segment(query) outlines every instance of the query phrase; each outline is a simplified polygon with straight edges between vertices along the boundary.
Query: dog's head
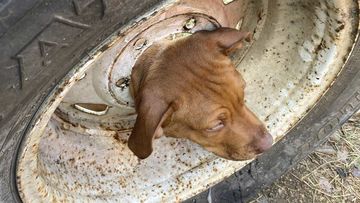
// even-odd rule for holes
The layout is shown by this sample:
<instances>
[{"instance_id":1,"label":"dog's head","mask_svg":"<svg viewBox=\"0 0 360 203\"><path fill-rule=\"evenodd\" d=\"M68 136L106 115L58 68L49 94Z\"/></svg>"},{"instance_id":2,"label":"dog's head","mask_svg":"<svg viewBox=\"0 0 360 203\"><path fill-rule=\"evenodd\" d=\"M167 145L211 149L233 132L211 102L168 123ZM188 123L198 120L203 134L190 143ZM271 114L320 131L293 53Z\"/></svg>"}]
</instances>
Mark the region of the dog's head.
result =
<instances>
[{"instance_id":1,"label":"dog's head","mask_svg":"<svg viewBox=\"0 0 360 203\"><path fill-rule=\"evenodd\" d=\"M233 64L228 55L242 46L241 40L250 38L250 34L227 28L222 28L215 31L201 31L167 46L155 45L146 51L135 66L132 73L132 88L135 100L136 109L138 114L134 128L128 143L130 149L140 158L147 158L152 152L152 142L154 138L160 136L164 133L169 136L181 138L187 138L197 143L206 149L224 158L235 160L243 160L253 158L272 146L272 137L261 122L248 108L244 102L244 94L245 82Z\"/></svg>"}]
</instances>

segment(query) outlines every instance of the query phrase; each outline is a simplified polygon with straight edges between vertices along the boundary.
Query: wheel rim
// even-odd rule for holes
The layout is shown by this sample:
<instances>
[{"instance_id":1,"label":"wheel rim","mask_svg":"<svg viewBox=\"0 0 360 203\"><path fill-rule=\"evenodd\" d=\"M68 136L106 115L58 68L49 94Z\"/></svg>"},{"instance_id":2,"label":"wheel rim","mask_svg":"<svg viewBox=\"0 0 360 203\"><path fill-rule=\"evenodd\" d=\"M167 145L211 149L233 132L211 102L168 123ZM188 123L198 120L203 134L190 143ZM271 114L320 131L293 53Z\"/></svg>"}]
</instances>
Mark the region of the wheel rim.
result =
<instances>
[{"instance_id":1,"label":"wheel rim","mask_svg":"<svg viewBox=\"0 0 360 203\"><path fill-rule=\"evenodd\" d=\"M312 1L284 2L269 5L266 0L255 2L223 1L192 2L182 1L181 7L173 1L169 1L159 8L139 18L136 24L130 25L114 35L93 51L91 58L85 60L73 69L46 101L39 112L34 125L27 134L18 157L17 178L18 190L23 201L99 201L127 202L140 201L180 201L192 196L227 177L250 161L237 162L221 159L207 152L189 141L163 137L155 141L152 157L140 162L126 146L126 140L136 117L131 98L128 93L128 78L132 66L140 54L155 41L175 39L202 29L213 29L219 26L236 26L243 30L254 31L254 42L232 57L247 82L246 99L249 106L267 125L269 130L277 140L284 136L289 129L299 121L331 85L341 70L352 48L358 24L357 15L358 6L352 1L316 2Z\"/></svg>"}]
</instances>

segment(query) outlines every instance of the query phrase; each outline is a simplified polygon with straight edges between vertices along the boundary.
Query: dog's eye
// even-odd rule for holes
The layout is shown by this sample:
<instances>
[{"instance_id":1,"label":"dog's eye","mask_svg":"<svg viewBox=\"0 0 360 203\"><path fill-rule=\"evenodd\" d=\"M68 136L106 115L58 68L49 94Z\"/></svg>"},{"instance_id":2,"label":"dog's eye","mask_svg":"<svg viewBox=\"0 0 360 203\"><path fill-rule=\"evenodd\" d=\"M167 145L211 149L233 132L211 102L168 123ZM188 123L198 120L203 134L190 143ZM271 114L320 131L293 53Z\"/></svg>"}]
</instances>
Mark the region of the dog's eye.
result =
<instances>
[{"instance_id":1,"label":"dog's eye","mask_svg":"<svg viewBox=\"0 0 360 203\"><path fill-rule=\"evenodd\" d=\"M214 126L210 128L207 128L206 131L211 132L217 131L223 128L224 126L224 122L220 120L218 120Z\"/></svg>"}]
</instances>

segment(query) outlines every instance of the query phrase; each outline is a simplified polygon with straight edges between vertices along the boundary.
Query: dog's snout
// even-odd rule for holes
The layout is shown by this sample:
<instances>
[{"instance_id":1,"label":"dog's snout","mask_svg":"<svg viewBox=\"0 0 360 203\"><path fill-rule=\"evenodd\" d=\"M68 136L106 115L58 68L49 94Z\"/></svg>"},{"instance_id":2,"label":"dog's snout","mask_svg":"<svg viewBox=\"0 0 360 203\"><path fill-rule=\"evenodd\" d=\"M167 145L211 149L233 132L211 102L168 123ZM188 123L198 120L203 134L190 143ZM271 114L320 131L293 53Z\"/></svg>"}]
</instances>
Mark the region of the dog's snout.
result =
<instances>
[{"instance_id":1,"label":"dog's snout","mask_svg":"<svg viewBox=\"0 0 360 203\"><path fill-rule=\"evenodd\" d=\"M273 142L273 138L271 134L267 132L263 134L256 145L256 150L258 153L262 153L267 150L272 146Z\"/></svg>"}]
</instances>

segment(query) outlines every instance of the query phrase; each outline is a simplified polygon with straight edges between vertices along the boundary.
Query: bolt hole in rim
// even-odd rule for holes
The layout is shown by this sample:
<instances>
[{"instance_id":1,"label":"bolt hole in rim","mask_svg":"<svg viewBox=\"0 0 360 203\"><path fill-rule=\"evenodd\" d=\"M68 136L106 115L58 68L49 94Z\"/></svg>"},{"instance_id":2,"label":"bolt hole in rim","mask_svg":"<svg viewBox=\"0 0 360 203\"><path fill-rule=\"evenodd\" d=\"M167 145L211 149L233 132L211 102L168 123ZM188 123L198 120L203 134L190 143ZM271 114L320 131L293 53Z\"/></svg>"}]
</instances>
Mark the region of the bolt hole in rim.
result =
<instances>
[{"instance_id":1,"label":"bolt hole in rim","mask_svg":"<svg viewBox=\"0 0 360 203\"><path fill-rule=\"evenodd\" d=\"M93 51L90 58L85 59L69 73L50 95L38 112L22 143L19 153L16 172L18 192L24 202L96 201L101 202L169 202L183 200L192 196L227 177L247 164L249 161L238 162L225 160L215 156L186 140L163 137L154 141L154 152L148 159L140 161L130 152L126 145L126 141L136 117L129 91L131 67L146 48L160 40L173 40L201 29L214 29L219 26L230 26L254 33L254 42L237 53L232 58L247 82L246 101L251 108L266 124L269 130L278 141L288 130L298 122L331 85L341 70L352 49L358 27L358 5L353 1L284 1L268 4L267 0L259 1L229 1L205 0L193 2L184 0L181 5L171 1L165 3L156 10L145 14L146 21L135 20L132 24L111 36L106 41Z\"/></svg>"}]
</instances>

